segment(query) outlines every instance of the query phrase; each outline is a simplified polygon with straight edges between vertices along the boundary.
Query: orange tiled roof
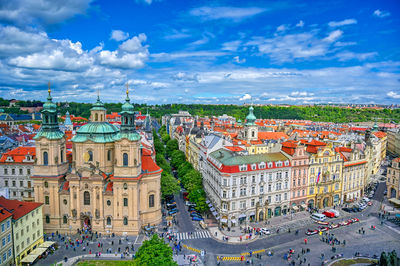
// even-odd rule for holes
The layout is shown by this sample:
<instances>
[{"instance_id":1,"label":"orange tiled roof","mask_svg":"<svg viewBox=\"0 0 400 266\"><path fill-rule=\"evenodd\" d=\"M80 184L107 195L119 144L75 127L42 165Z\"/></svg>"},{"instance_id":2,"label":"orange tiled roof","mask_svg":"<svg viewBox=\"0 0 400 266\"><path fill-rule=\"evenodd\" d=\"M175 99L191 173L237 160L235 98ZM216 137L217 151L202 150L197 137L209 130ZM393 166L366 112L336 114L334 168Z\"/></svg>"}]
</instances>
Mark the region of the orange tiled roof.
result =
<instances>
[{"instance_id":1,"label":"orange tiled roof","mask_svg":"<svg viewBox=\"0 0 400 266\"><path fill-rule=\"evenodd\" d=\"M283 132L258 132L258 139L264 140L267 139L274 139L276 140L284 138L284 139L288 139L288 136Z\"/></svg>"},{"instance_id":2,"label":"orange tiled roof","mask_svg":"<svg viewBox=\"0 0 400 266\"><path fill-rule=\"evenodd\" d=\"M238 146L225 146L223 147L234 152L243 151L244 151L244 149Z\"/></svg>"},{"instance_id":3,"label":"orange tiled roof","mask_svg":"<svg viewBox=\"0 0 400 266\"><path fill-rule=\"evenodd\" d=\"M113 190L113 182L109 182L106 187L106 191L112 192Z\"/></svg>"},{"instance_id":4,"label":"orange tiled roof","mask_svg":"<svg viewBox=\"0 0 400 266\"><path fill-rule=\"evenodd\" d=\"M7 210L7 209L0 207L0 222L2 222L11 216L13 215L8 211Z\"/></svg>"},{"instance_id":5,"label":"orange tiled roof","mask_svg":"<svg viewBox=\"0 0 400 266\"><path fill-rule=\"evenodd\" d=\"M7 158L11 156L12 157L14 162L11 163L25 163L22 161L26 159L26 155L30 154L33 158L34 159L36 154L35 151L35 147L26 147L20 146L22 147L18 147L10 151L3 154L0 160L0 163L7 163L6 160ZM31 164L32 164L32 162L28 163Z\"/></svg>"},{"instance_id":6,"label":"orange tiled roof","mask_svg":"<svg viewBox=\"0 0 400 266\"><path fill-rule=\"evenodd\" d=\"M387 134L386 133L381 131L378 131L373 133L376 137L380 138L384 138Z\"/></svg>"}]
</instances>

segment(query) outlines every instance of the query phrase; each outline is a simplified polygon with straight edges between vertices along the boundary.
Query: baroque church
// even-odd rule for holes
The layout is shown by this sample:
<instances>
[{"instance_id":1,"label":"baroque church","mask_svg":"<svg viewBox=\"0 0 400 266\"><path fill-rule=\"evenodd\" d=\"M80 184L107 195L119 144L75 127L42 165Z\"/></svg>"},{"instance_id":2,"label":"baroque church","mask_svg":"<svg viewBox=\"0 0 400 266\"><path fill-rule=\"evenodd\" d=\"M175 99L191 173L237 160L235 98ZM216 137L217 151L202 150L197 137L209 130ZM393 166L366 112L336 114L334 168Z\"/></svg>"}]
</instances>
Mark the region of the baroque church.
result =
<instances>
[{"instance_id":1,"label":"baroque church","mask_svg":"<svg viewBox=\"0 0 400 266\"><path fill-rule=\"evenodd\" d=\"M162 169L155 164L153 147L141 142L141 135L136 131L134 107L130 102L128 89L125 102L122 106L121 115L121 125L120 129L106 121L106 110L99 96L91 109L90 121L78 129L72 140L72 164L66 160L66 141L64 133L59 129L57 114L57 106L52 100L50 87L47 100L42 109L43 119L41 129L34 138L36 142L36 158L33 177L34 183L35 201L43 203L44 232L74 233L79 229L90 229L104 234L131 235L138 235L143 226L158 224L161 220L160 180Z\"/></svg>"}]
</instances>

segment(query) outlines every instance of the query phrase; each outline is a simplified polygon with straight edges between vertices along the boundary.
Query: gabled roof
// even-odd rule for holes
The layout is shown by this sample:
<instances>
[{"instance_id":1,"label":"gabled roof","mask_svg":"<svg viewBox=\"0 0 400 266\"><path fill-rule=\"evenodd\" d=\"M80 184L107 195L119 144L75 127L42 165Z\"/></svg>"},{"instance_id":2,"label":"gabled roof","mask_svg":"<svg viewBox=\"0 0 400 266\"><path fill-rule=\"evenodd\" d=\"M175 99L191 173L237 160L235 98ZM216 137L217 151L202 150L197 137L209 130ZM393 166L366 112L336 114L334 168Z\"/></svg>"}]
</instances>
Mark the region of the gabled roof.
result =
<instances>
[{"instance_id":1,"label":"gabled roof","mask_svg":"<svg viewBox=\"0 0 400 266\"><path fill-rule=\"evenodd\" d=\"M0 207L0 222L2 222L8 218L12 216L12 213L11 213L6 209L2 207Z\"/></svg>"},{"instance_id":2,"label":"gabled roof","mask_svg":"<svg viewBox=\"0 0 400 266\"><path fill-rule=\"evenodd\" d=\"M381 131L378 131L373 133L376 137L380 138L384 138L387 134L386 133Z\"/></svg>"},{"instance_id":3,"label":"gabled roof","mask_svg":"<svg viewBox=\"0 0 400 266\"><path fill-rule=\"evenodd\" d=\"M223 147L231 151L236 152L244 151L244 149L238 146L225 146Z\"/></svg>"},{"instance_id":4,"label":"gabled roof","mask_svg":"<svg viewBox=\"0 0 400 266\"><path fill-rule=\"evenodd\" d=\"M23 162L28 154L32 156L32 159L34 159L36 154L35 147L26 147L20 146L8 152L4 153L0 159L0 163L7 163L6 161L8 157L12 157L13 161L12 163L26 163L31 164L34 162Z\"/></svg>"},{"instance_id":5,"label":"gabled roof","mask_svg":"<svg viewBox=\"0 0 400 266\"><path fill-rule=\"evenodd\" d=\"M15 200L11 200L4 198L6 197L1 196L0 199L0 207L4 208L11 213L12 213L14 221L15 220L17 220L22 217L26 215L32 211L38 208L42 205L42 203L32 202L28 202Z\"/></svg>"},{"instance_id":6,"label":"gabled roof","mask_svg":"<svg viewBox=\"0 0 400 266\"><path fill-rule=\"evenodd\" d=\"M271 139L276 139L274 140L283 139L288 139L288 135L283 132L258 132L258 139L262 140Z\"/></svg>"}]
</instances>

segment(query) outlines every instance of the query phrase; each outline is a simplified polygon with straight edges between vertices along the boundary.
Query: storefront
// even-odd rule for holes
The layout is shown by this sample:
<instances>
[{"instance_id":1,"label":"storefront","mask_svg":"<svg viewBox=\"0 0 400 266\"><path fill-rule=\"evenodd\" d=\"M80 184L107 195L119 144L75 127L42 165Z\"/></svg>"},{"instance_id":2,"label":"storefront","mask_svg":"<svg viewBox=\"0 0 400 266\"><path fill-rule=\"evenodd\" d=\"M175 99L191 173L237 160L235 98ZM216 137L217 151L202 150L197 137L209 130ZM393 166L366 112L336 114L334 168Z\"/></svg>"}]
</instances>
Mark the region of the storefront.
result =
<instances>
[{"instance_id":1,"label":"storefront","mask_svg":"<svg viewBox=\"0 0 400 266\"><path fill-rule=\"evenodd\" d=\"M239 219L239 223L241 226L244 222L245 224L246 216L245 214L240 214L238 218Z\"/></svg>"},{"instance_id":2,"label":"storefront","mask_svg":"<svg viewBox=\"0 0 400 266\"><path fill-rule=\"evenodd\" d=\"M276 216L280 216L281 214L281 207L279 206L280 207L276 207L274 213L275 218Z\"/></svg>"}]
</instances>

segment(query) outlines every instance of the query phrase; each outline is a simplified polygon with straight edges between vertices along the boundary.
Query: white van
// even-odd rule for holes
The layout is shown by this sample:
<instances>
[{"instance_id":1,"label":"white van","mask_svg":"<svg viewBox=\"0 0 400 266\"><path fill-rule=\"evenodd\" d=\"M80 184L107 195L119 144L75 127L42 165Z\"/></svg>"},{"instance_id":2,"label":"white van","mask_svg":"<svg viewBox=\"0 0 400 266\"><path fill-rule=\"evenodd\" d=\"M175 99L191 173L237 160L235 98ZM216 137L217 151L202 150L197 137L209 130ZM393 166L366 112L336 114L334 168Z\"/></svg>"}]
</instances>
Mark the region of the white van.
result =
<instances>
[{"instance_id":1,"label":"white van","mask_svg":"<svg viewBox=\"0 0 400 266\"><path fill-rule=\"evenodd\" d=\"M326 220L326 216L323 214L317 213L313 213L311 216L312 219L319 221L324 221Z\"/></svg>"},{"instance_id":2,"label":"white van","mask_svg":"<svg viewBox=\"0 0 400 266\"><path fill-rule=\"evenodd\" d=\"M340 215L339 211L338 211L334 209L331 209L328 211L335 214L335 217L339 217Z\"/></svg>"}]
</instances>

